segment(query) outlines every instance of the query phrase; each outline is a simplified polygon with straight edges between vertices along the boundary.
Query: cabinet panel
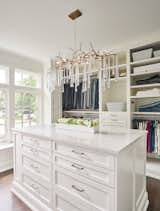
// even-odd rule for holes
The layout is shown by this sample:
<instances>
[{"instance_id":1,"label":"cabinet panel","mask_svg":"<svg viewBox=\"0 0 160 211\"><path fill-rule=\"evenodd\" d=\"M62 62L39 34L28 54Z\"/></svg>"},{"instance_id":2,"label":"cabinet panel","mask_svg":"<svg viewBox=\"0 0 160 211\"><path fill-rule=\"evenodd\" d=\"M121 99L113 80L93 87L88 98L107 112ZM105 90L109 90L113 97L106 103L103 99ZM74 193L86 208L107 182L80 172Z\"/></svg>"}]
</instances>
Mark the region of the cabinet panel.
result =
<instances>
[{"instance_id":1,"label":"cabinet panel","mask_svg":"<svg viewBox=\"0 0 160 211\"><path fill-rule=\"evenodd\" d=\"M45 204L49 205L50 199L51 201L50 196L51 198L50 194L49 189L48 189L45 187L41 185L37 182L35 181L31 178L24 174L23 177L23 184L30 192L31 190L31 193L35 195L38 199L42 200Z\"/></svg>"},{"instance_id":2,"label":"cabinet panel","mask_svg":"<svg viewBox=\"0 0 160 211\"><path fill-rule=\"evenodd\" d=\"M46 162L50 160L51 158L50 152L48 152L48 153L34 147L30 146L24 144L22 148L23 153L29 155L27 156L31 155L33 159L37 160L38 159L42 161L42 162L46 161Z\"/></svg>"},{"instance_id":3,"label":"cabinet panel","mask_svg":"<svg viewBox=\"0 0 160 211\"><path fill-rule=\"evenodd\" d=\"M46 166L39 163L33 160L28 158L29 157L23 156L23 167L26 168L27 168L34 172L39 174L41 176L47 178L45 179L49 179L51 173L49 168L50 167L46 165Z\"/></svg>"},{"instance_id":4,"label":"cabinet panel","mask_svg":"<svg viewBox=\"0 0 160 211\"><path fill-rule=\"evenodd\" d=\"M66 169L78 174L82 176L84 176L99 183L102 183L108 185L106 186L114 187L115 179L114 172L110 171L104 171L106 170L101 171L92 166L86 166L85 162L80 162L73 160L68 160L58 156L56 156L56 163L55 161L56 166L59 166Z\"/></svg>"},{"instance_id":5,"label":"cabinet panel","mask_svg":"<svg viewBox=\"0 0 160 211\"><path fill-rule=\"evenodd\" d=\"M57 195L56 200L56 205L57 211L82 211L82 209L80 209L75 206L74 206L70 203L65 200Z\"/></svg>"},{"instance_id":6,"label":"cabinet panel","mask_svg":"<svg viewBox=\"0 0 160 211\"><path fill-rule=\"evenodd\" d=\"M16 181L21 183L22 179L22 135L20 134L13 134L14 142L15 140L14 145L14 178Z\"/></svg>"},{"instance_id":7,"label":"cabinet panel","mask_svg":"<svg viewBox=\"0 0 160 211\"><path fill-rule=\"evenodd\" d=\"M44 140L36 138L37 137L23 136L23 143L32 147L33 148L40 148L40 149L48 151L51 147L51 141Z\"/></svg>"},{"instance_id":8,"label":"cabinet panel","mask_svg":"<svg viewBox=\"0 0 160 211\"><path fill-rule=\"evenodd\" d=\"M64 174L60 172L56 172L56 185L62 188L76 196L84 199L88 202L100 208L106 210L104 211L109 211L113 210L114 206L114 190L110 188L106 189L106 191L103 191L90 185L84 183L70 176Z\"/></svg>"},{"instance_id":9,"label":"cabinet panel","mask_svg":"<svg viewBox=\"0 0 160 211\"><path fill-rule=\"evenodd\" d=\"M108 154L104 155L102 154L89 151L86 150L78 147L72 147L64 145L58 144L56 144L56 152L62 155L70 157L74 159L80 160L80 161L89 163L89 164L104 168L114 170L115 166L115 161L113 156Z\"/></svg>"}]
</instances>

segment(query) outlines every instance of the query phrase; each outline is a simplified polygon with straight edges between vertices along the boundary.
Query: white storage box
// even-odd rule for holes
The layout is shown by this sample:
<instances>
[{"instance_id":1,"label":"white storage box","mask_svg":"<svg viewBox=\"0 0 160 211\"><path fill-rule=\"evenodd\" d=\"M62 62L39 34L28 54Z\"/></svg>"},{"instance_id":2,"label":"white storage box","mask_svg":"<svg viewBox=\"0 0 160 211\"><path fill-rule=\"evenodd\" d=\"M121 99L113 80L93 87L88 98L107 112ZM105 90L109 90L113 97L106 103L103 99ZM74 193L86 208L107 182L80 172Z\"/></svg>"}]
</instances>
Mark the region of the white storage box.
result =
<instances>
[{"instance_id":1,"label":"white storage box","mask_svg":"<svg viewBox=\"0 0 160 211\"><path fill-rule=\"evenodd\" d=\"M150 48L148 49L147 49L139 51L132 53L133 61L133 62L143 60L148 59L152 57L153 50L154 49Z\"/></svg>"},{"instance_id":2,"label":"white storage box","mask_svg":"<svg viewBox=\"0 0 160 211\"><path fill-rule=\"evenodd\" d=\"M156 63L156 64L147 65L138 67L134 67L133 69L133 73L138 74L150 72L154 72L152 73L160 71L160 63Z\"/></svg>"},{"instance_id":3,"label":"white storage box","mask_svg":"<svg viewBox=\"0 0 160 211\"><path fill-rule=\"evenodd\" d=\"M106 103L106 104L108 111L113 112L120 112L125 111L125 103L123 102L110 102Z\"/></svg>"},{"instance_id":4,"label":"white storage box","mask_svg":"<svg viewBox=\"0 0 160 211\"><path fill-rule=\"evenodd\" d=\"M157 50L152 53L154 53L154 57L160 57L160 50Z\"/></svg>"}]
</instances>

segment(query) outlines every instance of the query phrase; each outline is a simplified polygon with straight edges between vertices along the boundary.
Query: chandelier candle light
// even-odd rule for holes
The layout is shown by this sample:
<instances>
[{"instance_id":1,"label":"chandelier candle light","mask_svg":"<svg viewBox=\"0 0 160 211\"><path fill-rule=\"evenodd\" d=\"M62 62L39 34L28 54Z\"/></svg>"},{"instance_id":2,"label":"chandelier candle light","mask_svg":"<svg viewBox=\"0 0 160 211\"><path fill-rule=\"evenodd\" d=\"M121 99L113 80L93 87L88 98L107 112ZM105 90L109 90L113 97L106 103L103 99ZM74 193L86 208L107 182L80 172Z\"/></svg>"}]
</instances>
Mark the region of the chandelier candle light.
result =
<instances>
[{"instance_id":1,"label":"chandelier candle light","mask_svg":"<svg viewBox=\"0 0 160 211\"><path fill-rule=\"evenodd\" d=\"M103 51L95 50L92 44L93 43L90 43L90 47L88 51L86 52L82 51L81 46L79 50L75 50L73 53L71 58L63 58L59 55L53 60L51 60L50 68L48 74L48 88L50 92L54 91L56 87L60 87L63 93L64 89L64 84L69 83L71 87L75 87L75 91L77 91L77 87L79 86L81 80L83 83L83 92L87 91L88 88L90 88L90 81L92 76L96 74L96 75L100 73L101 71L101 77L103 78L104 84L105 85L109 88L110 88L110 84L111 72L112 70L112 75L115 75L115 79L119 76L118 59L118 55L115 53L109 53L105 51ZM82 15L82 13L78 10L75 11L69 15L70 18L75 21L76 19Z\"/></svg>"}]
</instances>

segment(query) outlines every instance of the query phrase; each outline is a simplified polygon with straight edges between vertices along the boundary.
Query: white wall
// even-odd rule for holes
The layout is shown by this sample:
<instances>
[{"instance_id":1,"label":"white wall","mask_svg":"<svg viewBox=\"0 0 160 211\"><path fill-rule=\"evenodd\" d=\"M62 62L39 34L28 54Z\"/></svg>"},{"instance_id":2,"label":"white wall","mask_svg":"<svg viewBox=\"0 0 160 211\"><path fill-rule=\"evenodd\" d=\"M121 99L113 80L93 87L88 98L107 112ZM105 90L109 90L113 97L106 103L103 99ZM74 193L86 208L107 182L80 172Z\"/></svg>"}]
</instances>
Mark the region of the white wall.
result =
<instances>
[{"instance_id":1,"label":"white wall","mask_svg":"<svg viewBox=\"0 0 160 211\"><path fill-rule=\"evenodd\" d=\"M39 61L32 58L30 58L26 56L25 56L12 52L9 51L4 49L0 49L0 64L2 65L6 65L10 67L15 68L15 67L21 69L21 68L25 70L38 71L43 71L44 67L42 62Z\"/></svg>"}]
</instances>

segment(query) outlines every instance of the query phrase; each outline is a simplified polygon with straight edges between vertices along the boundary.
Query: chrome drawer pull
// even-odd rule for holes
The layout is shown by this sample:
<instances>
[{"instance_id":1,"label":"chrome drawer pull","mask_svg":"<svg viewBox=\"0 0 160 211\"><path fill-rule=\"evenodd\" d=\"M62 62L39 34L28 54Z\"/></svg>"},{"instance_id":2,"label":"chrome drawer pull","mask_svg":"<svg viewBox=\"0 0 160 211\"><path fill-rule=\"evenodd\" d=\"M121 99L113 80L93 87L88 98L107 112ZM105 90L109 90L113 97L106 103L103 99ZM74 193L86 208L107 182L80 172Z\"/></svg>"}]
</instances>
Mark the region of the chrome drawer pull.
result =
<instances>
[{"instance_id":1,"label":"chrome drawer pull","mask_svg":"<svg viewBox=\"0 0 160 211\"><path fill-rule=\"evenodd\" d=\"M72 168L73 167L79 170L84 170L84 168L76 164L72 164Z\"/></svg>"},{"instance_id":2,"label":"chrome drawer pull","mask_svg":"<svg viewBox=\"0 0 160 211\"><path fill-rule=\"evenodd\" d=\"M85 190L84 189L80 189L74 185L72 185L72 188L79 192L84 192Z\"/></svg>"},{"instance_id":3,"label":"chrome drawer pull","mask_svg":"<svg viewBox=\"0 0 160 211\"><path fill-rule=\"evenodd\" d=\"M32 148L29 149L31 150L29 151L34 152L34 149Z\"/></svg>"},{"instance_id":4,"label":"chrome drawer pull","mask_svg":"<svg viewBox=\"0 0 160 211\"><path fill-rule=\"evenodd\" d=\"M77 150L72 150L72 154L73 153L80 155L85 155L85 153L76 151Z\"/></svg>"},{"instance_id":5,"label":"chrome drawer pull","mask_svg":"<svg viewBox=\"0 0 160 211\"><path fill-rule=\"evenodd\" d=\"M38 172L40 172L39 167L34 165L34 164L29 165L36 170Z\"/></svg>"}]
</instances>

